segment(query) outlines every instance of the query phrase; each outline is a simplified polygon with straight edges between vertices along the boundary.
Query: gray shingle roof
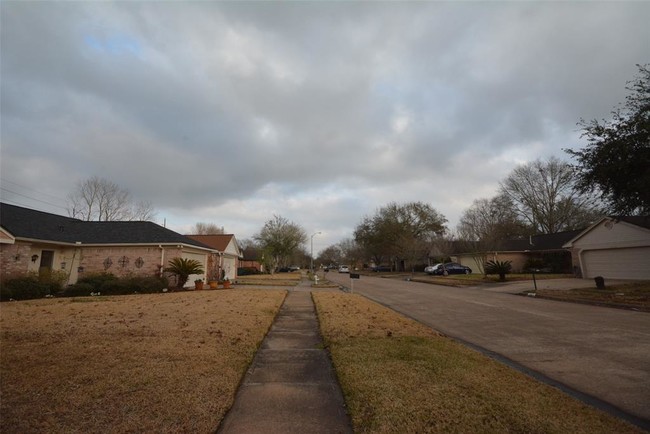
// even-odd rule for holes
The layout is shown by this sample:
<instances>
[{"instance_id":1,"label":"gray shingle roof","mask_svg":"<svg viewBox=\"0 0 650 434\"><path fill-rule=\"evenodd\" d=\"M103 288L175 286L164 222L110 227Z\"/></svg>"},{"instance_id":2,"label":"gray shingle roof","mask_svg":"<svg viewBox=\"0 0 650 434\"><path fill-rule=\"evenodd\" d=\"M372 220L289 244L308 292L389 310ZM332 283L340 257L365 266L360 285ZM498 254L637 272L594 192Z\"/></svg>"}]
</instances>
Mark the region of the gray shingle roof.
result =
<instances>
[{"instance_id":1,"label":"gray shingle roof","mask_svg":"<svg viewBox=\"0 0 650 434\"><path fill-rule=\"evenodd\" d=\"M567 231L550 234L535 235L529 238L505 240L501 249L501 251L538 251L561 250L563 245L581 233L584 229L579 230Z\"/></svg>"},{"instance_id":2,"label":"gray shingle roof","mask_svg":"<svg viewBox=\"0 0 650 434\"><path fill-rule=\"evenodd\" d=\"M206 248L210 248L201 242L191 239L152 222L142 221L90 222L12 205L0 203L0 225L14 237L66 243L99 244L148 244L152 243L169 244L183 244Z\"/></svg>"}]
</instances>

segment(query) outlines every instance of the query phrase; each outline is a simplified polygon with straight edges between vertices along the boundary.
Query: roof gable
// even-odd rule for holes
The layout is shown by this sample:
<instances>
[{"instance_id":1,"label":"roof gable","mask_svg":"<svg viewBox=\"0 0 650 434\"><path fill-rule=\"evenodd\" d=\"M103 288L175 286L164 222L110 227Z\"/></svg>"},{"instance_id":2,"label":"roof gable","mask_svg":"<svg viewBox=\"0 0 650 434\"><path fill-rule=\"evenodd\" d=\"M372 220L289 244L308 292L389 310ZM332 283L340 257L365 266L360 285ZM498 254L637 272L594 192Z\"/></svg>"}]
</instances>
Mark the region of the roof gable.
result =
<instances>
[{"instance_id":1,"label":"roof gable","mask_svg":"<svg viewBox=\"0 0 650 434\"><path fill-rule=\"evenodd\" d=\"M240 256L241 252L235 237L233 234L213 234L211 235L187 235L187 237L202 243L221 252L231 251L231 252Z\"/></svg>"},{"instance_id":2,"label":"roof gable","mask_svg":"<svg viewBox=\"0 0 650 434\"><path fill-rule=\"evenodd\" d=\"M210 247L189 238L149 221L110 221L106 222L86 221L11 205L0 203L0 226L11 235L16 238L30 239L64 243L101 244L183 244L206 248Z\"/></svg>"},{"instance_id":3,"label":"roof gable","mask_svg":"<svg viewBox=\"0 0 650 434\"><path fill-rule=\"evenodd\" d=\"M606 245L640 244L647 245L650 239L650 217L646 216L619 216L615 217L605 217L601 219L593 225L581 232L565 243L564 248L571 248L577 245L585 246Z\"/></svg>"}]
</instances>

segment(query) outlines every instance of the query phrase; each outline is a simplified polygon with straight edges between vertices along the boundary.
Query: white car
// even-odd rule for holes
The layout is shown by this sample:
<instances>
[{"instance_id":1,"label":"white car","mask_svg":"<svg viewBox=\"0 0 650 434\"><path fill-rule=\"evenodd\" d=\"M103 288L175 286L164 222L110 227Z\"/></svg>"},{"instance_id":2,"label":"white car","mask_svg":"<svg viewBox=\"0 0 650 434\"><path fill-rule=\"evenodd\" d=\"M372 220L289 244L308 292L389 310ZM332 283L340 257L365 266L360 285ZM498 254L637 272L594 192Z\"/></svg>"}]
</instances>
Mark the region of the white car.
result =
<instances>
[{"instance_id":1,"label":"white car","mask_svg":"<svg viewBox=\"0 0 650 434\"><path fill-rule=\"evenodd\" d=\"M431 275L435 274L438 268L443 264L439 263L437 264L425 267L424 272L430 275Z\"/></svg>"},{"instance_id":2,"label":"white car","mask_svg":"<svg viewBox=\"0 0 650 434\"><path fill-rule=\"evenodd\" d=\"M338 272L341 273L348 273L350 272L349 267L345 265L341 265L340 267L339 265Z\"/></svg>"}]
</instances>

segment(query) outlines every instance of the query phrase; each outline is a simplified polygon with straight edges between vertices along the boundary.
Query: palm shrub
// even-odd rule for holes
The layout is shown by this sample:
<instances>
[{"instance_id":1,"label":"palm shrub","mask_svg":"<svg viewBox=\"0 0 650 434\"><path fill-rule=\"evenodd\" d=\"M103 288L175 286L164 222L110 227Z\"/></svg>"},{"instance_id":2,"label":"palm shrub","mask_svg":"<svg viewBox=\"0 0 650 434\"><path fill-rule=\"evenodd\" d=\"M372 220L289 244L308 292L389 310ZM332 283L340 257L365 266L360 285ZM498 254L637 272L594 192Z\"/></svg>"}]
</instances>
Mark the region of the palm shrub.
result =
<instances>
[{"instance_id":1,"label":"palm shrub","mask_svg":"<svg viewBox=\"0 0 650 434\"><path fill-rule=\"evenodd\" d=\"M190 275L195 274L202 274L204 271L200 262L196 260L185 258L176 257L169 261L169 266L164 271L168 272L177 277L177 285L179 288L183 288Z\"/></svg>"},{"instance_id":2,"label":"palm shrub","mask_svg":"<svg viewBox=\"0 0 650 434\"><path fill-rule=\"evenodd\" d=\"M486 274L499 274L499 281L506 281L506 274L510 273L512 269L511 261L488 261L485 266L485 270Z\"/></svg>"}]
</instances>

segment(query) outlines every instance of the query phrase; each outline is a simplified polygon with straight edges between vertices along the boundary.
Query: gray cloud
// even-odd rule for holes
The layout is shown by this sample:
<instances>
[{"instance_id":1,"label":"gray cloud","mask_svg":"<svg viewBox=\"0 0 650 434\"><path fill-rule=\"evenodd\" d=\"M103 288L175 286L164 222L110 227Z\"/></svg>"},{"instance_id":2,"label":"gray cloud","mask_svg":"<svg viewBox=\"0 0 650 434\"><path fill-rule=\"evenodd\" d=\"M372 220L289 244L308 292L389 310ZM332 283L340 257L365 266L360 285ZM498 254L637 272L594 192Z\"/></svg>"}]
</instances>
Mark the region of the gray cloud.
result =
<instances>
[{"instance_id":1,"label":"gray cloud","mask_svg":"<svg viewBox=\"0 0 650 434\"><path fill-rule=\"evenodd\" d=\"M641 2L595 3L339 3L317 2L293 3L146 3L7 2L2 2L1 42L2 178L25 190L21 198L3 190L3 199L46 209L55 198L64 198L78 180L97 175L112 179L140 198L150 200L180 230L197 221L213 221L247 238L275 213L329 234L321 239L324 244L350 234L358 219L390 201L419 200L429 202L449 218L452 228L463 209L474 199L491 195L502 178L520 162L552 155L563 157L562 148L580 146L576 123L581 118L602 118L625 97L625 82L635 76L637 63L649 62L647 18L650 4ZM48 201L30 202L25 196L47 195Z\"/></svg>"}]
</instances>

